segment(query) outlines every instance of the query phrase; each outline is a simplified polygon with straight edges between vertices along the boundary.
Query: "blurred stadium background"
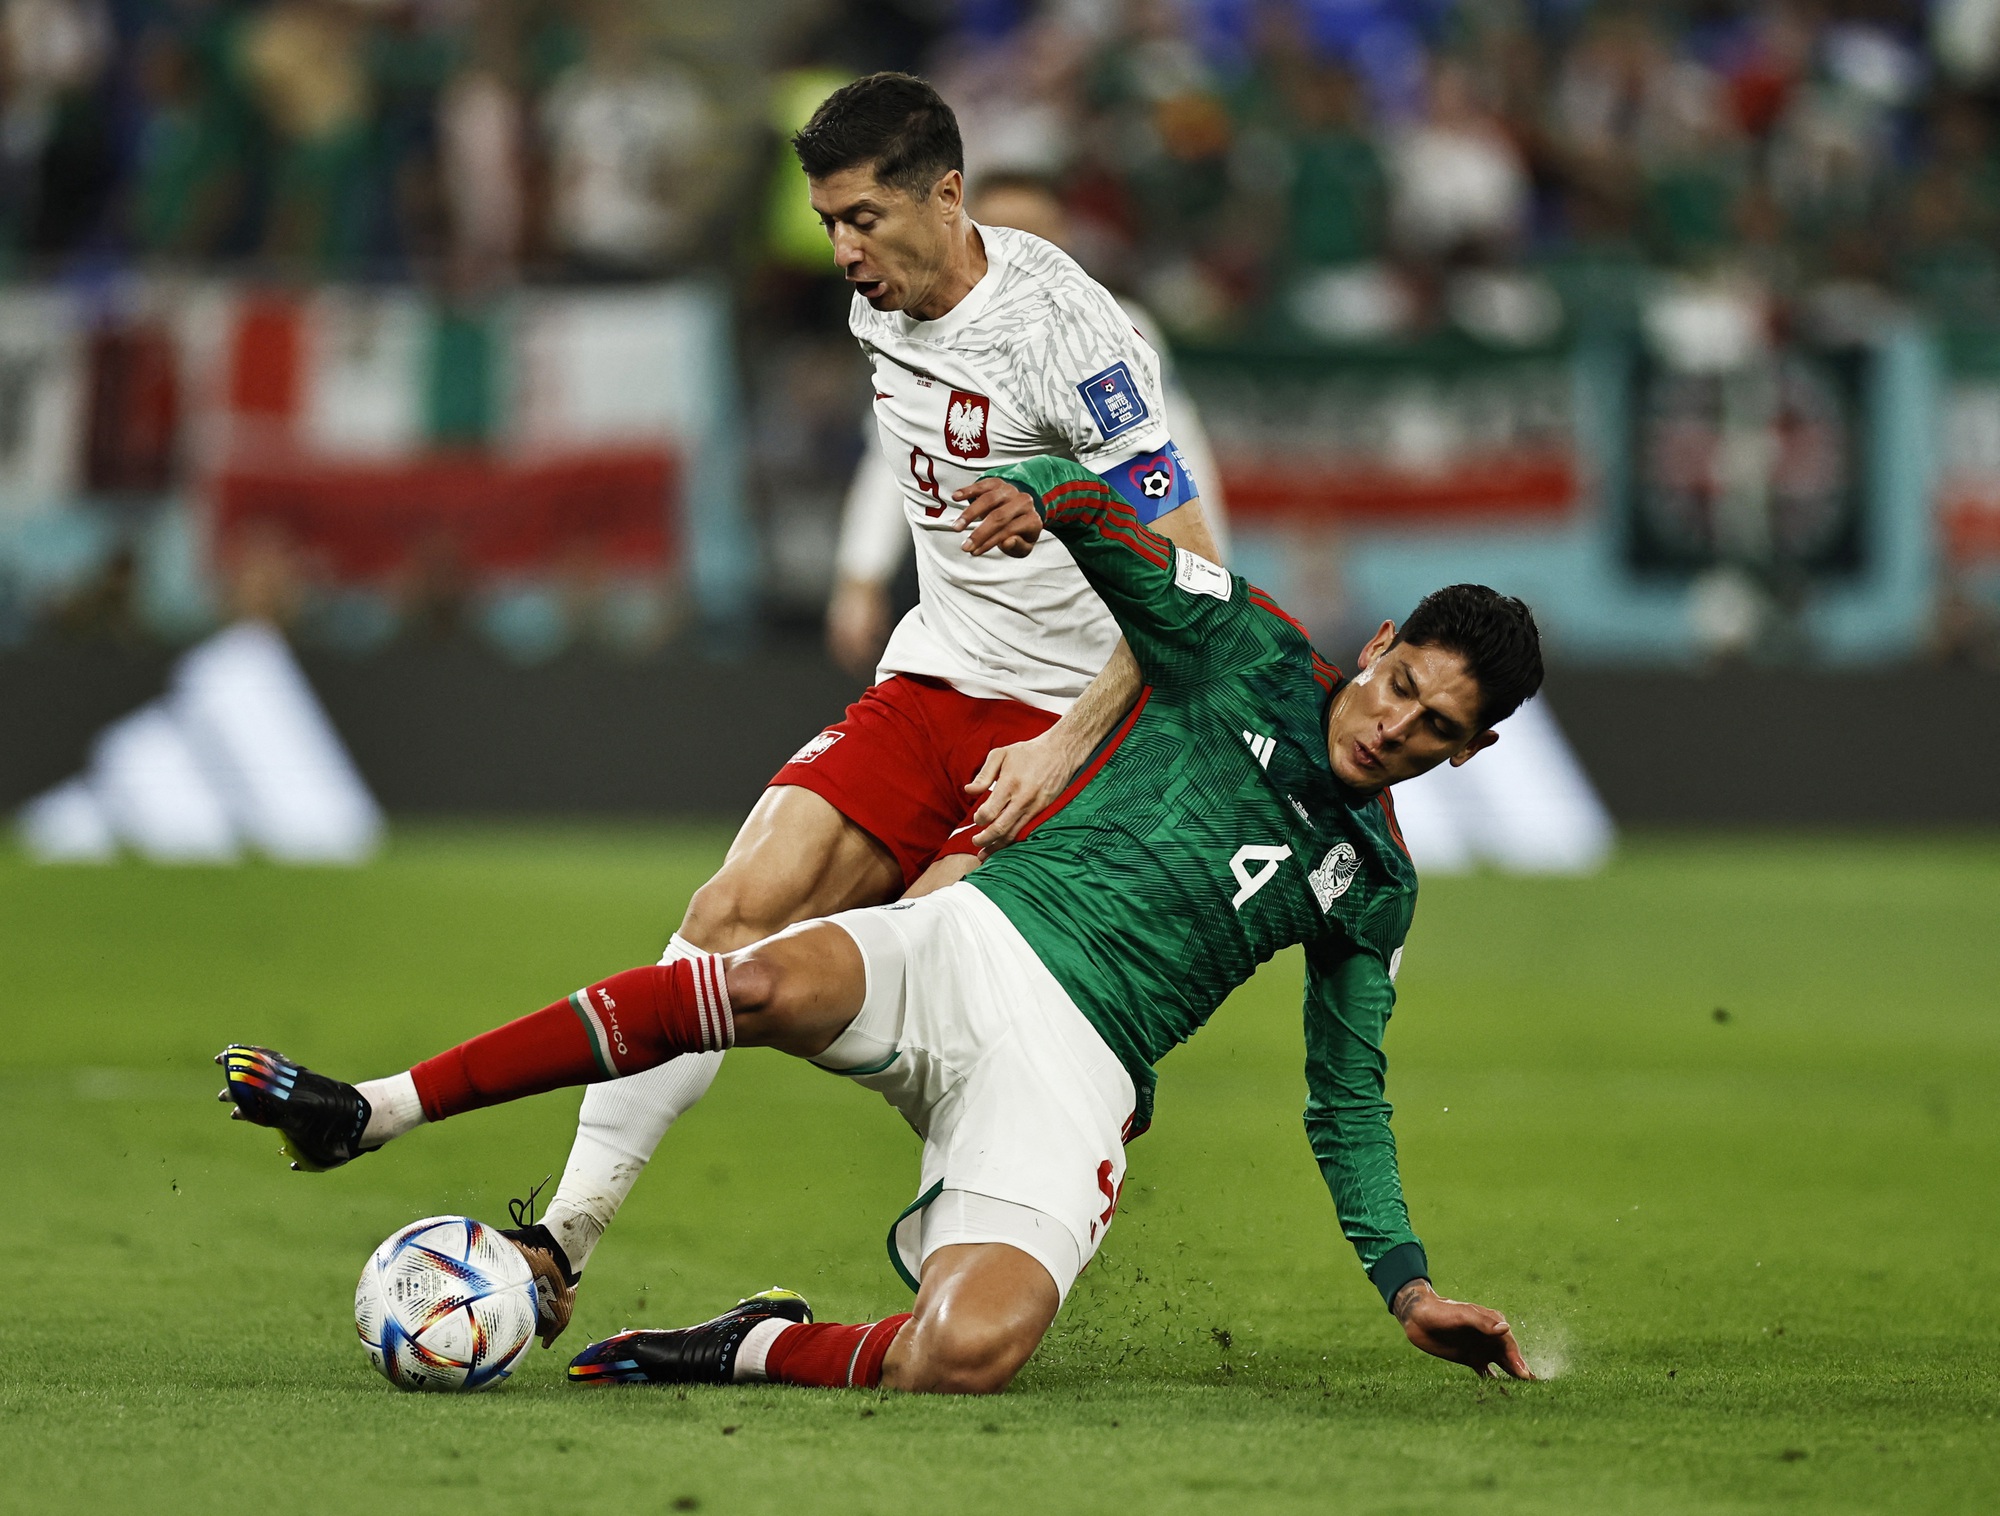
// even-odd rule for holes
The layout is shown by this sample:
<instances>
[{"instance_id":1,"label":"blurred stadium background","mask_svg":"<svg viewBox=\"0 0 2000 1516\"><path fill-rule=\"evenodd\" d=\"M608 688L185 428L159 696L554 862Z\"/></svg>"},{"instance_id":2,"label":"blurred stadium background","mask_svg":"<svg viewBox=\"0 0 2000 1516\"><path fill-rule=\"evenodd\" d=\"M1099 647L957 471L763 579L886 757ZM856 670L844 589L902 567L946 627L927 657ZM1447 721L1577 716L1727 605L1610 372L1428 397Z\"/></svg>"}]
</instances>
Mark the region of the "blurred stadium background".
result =
<instances>
[{"instance_id":1,"label":"blurred stadium background","mask_svg":"<svg viewBox=\"0 0 2000 1516\"><path fill-rule=\"evenodd\" d=\"M838 82L882 66L926 71L962 112L972 177L1025 170L1058 188L1082 262L1158 315L1208 425L1235 525L1235 562L1342 653L1437 582L1478 577L1531 600L1552 647L1551 705L1620 822L1993 822L2000 801L1983 753L2000 734L2000 12L1993 0L1628 5L1561 0L752 0L724 7L553 0L7 0L0 8L0 597L0 803L12 809L84 769L105 726L163 691L179 651L246 617L281 629L374 795L393 813L739 813L778 760L857 687L821 650L842 496L862 448L867 396L828 257L783 139ZM1955 714L1964 744L1890 766L1851 735L1884 698Z\"/></svg>"}]
</instances>

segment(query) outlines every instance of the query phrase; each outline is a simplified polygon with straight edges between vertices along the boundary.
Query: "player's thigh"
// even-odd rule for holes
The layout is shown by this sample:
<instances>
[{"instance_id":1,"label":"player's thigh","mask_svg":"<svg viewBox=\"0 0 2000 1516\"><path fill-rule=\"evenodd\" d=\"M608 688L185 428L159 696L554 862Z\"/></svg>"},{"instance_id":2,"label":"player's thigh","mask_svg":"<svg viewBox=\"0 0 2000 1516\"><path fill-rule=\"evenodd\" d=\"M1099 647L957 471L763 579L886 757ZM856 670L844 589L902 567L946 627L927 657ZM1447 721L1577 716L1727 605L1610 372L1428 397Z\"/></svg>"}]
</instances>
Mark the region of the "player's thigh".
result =
<instances>
[{"instance_id":1,"label":"player's thigh","mask_svg":"<svg viewBox=\"0 0 2000 1516\"><path fill-rule=\"evenodd\" d=\"M732 952L797 922L894 899L903 884L902 871L889 851L821 795L798 786L778 785L766 789L738 832L720 870L692 898L680 934L707 952Z\"/></svg>"},{"instance_id":2,"label":"player's thigh","mask_svg":"<svg viewBox=\"0 0 2000 1516\"><path fill-rule=\"evenodd\" d=\"M938 1393L995 1393L1006 1386L1039 1345L1060 1306L1059 1295L1046 1267L1026 1252L1003 1243L989 1242L941 1247L925 1259L922 1280L911 1322L898 1336L885 1361L883 1383L887 1388Z\"/></svg>"},{"instance_id":3,"label":"player's thigh","mask_svg":"<svg viewBox=\"0 0 2000 1516\"><path fill-rule=\"evenodd\" d=\"M916 1201L895 1224L892 1247L903 1276L915 1285L929 1253L945 1243L1006 1242L1044 1262L1059 1298L1095 1251L1110 1223L1125 1166L1123 1140L1137 1100L1131 1076L1002 910L969 883L923 897L835 918L855 940L868 966L867 1004L819 1064L885 1096L925 1138ZM946 1215L953 1194L971 1198Z\"/></svg>"}]
</instances>

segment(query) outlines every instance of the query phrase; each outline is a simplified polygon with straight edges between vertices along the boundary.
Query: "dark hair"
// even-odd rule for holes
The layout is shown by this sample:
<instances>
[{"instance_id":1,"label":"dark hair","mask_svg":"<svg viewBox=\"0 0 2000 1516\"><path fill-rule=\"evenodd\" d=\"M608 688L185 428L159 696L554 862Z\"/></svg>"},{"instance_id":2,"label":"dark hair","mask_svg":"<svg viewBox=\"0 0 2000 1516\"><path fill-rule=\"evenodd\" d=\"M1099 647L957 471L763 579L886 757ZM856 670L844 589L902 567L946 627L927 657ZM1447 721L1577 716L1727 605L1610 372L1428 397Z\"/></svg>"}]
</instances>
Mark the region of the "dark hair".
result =
<instances>
[{"instance_id":1,"label":"dark hair","mask_svg":"<svg viewBox=\"0 0 2000 1516\"><path fill-rule=\"evenodd\" d=\"M823 101L803 128L792 139L792 146L808 177L816 179L869 164L877 181L917 198L924 197L947 171L964 169L963 149L958 124L950 107L928 82L908 74L881 71L846 84Z\"/></svg>"},{"instance_id":2,"label":"dark hair","mask_svg":"<svg viewBox=\"0 0 2000 1516\"><path fill-rule=\"evenodd\" d=\"M1444 649L1461 655L1480 688L1482 729L1506 718L1540 688L1544 674L1538 627L1528 606L1521 600L1475 584L1455 584L1426 594L1401 627L1396 642Z\"/></svg>"}]
</instances>

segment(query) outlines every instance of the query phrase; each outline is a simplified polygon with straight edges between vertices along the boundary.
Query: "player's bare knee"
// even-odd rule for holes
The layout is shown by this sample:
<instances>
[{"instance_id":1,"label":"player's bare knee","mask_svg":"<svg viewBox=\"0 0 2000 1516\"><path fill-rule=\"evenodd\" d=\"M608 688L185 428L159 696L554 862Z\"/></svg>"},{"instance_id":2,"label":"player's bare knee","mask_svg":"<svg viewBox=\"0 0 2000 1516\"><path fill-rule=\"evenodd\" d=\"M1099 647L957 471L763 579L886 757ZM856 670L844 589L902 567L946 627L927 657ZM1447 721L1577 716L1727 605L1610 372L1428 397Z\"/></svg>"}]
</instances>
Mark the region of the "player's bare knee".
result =
<instances>
[{"instance_id":1,"label":"player's bare knee","mask_svg":"<svg viewBox=\"0 0 2000 1516\"><path fill-rule=\"evenodd\" d=\"M740 893L727 879L717 877L702 885L690 899L678 934L705 951L728 952L746 944L741 938Z\"/></svg>"},{"instance_id":2,"label":"player's bare knee","mask_svg":"<svg viewBox=\"0 0 2000 1516\"><path fill-rule=\"evenodd\" d=\"M904 1377L908 1388L929 1393L983 1395L1004 1391L1037 1345L1011 1324L999 1321L968 1321L962 1318L927 1322L918 1327Z\"/></svg>"},{"instance_id":3,"label":"player's bare knee","mask_svg":"<svg viewBox=\"0 0 2000 1516\"><path fill-rule=\"evenodd\" d=\"M768 1012L781 1006L786 976L782 966L768 958L742 952L731 957L725 965L725 983L732 1011L737 1017Z\"/></svg>"},{"instance_id":4,"label":"player's bare knee","mask_svg":"<svg viewBox=\"0 0 2000 1516\"><path fill-rule=\"evenodd\" d=\"M950 1362L938 1374L932 1387L933 1393L967 1395L989 1395L1001 1393L1009 1386L1020 1365L1010 1355L1004 1359L972 1358Z\"/></svg>"},{"instance_id":5,"label":"player's bare knee","mask_svg":"<svg viewBox=\"0 0 2000 1516\"><path fill-rule=\"evenodd\" d=\"M729 953L748 946L783 928L791 919L772 898L769 889L726 869L697 889L689 903L679 935L707 952Z\"/></svg>"},{"instance_id":6,"label":"player's bare knee","mask_svg":"<svg viewBox=\"0 0 2000 1516\"><path fill-rule=\"evenodd\" d=\"M814 1039L809 1027L818 996L810 969L760 945L731 955L726 961L725 980L739 1046L770 1046L808 1056L831 1041L831 1035ZM799 1042L802 1031L807 1043Z\"/></svg>"}]
</instances>

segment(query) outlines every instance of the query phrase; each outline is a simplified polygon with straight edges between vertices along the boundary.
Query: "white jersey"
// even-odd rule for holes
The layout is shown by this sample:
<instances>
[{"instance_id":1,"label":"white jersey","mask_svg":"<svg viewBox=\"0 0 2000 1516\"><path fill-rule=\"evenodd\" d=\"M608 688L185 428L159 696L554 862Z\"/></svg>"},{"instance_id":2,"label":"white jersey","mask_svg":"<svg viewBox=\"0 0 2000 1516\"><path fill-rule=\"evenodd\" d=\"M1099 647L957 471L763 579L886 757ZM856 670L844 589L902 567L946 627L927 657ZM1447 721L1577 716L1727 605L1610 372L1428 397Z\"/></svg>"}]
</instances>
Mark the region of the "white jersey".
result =
<instances>
[{"instance_id":1,"label":"white jersey","mask_svg":"<svg viewBox=\"0 0 2000 1516\"><path fill-rule=\"evenodd\" d=\"M962 552L952 493L997 468L1043 454L1066 457L1097 473L1169 442L1159 359L1109 294L1058 247L1016 229L979 227L988 263L987 273L951 311L931 322L874 309L856 295L849 325L872 363L877 431L916 541L921 602L897 625L876 677L899 673L936 677L973 696L1011 698L1049 711L1064 712L1109 660L1120 633L1062 544L1045 534L1027 559L1012 559L996 550L978 559Z\"/></svg>"},{"instance_id":2,"label":"white jersey","mask_svg":"<svg viewBox=\"0 0 2000 1516\"><path fill-rule=\"evenodd\" d=\"M879 443L878 430L871 416L863 449L843 505L835 568L842 577L883 585L893 578L911 549L913 536L897 480ZM1151 313L1133 299L1118 295L1118 304L1142 338L1153 347L1161 362L1163 387L1171 437L1198 489L1205 523L1223 564L1230 562L1228 513L1220 473L1196 403L1178 377L1171 351Z\"/></svg>"}]
</instances>

